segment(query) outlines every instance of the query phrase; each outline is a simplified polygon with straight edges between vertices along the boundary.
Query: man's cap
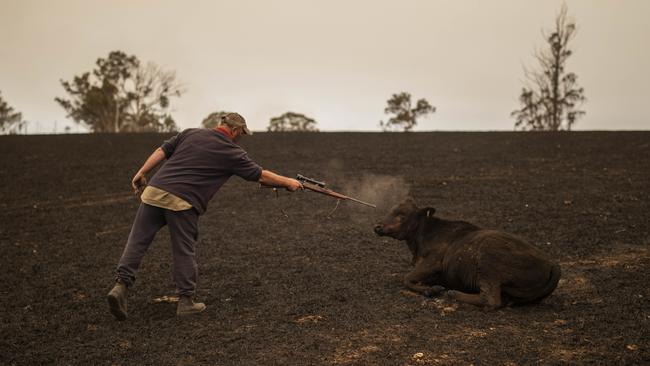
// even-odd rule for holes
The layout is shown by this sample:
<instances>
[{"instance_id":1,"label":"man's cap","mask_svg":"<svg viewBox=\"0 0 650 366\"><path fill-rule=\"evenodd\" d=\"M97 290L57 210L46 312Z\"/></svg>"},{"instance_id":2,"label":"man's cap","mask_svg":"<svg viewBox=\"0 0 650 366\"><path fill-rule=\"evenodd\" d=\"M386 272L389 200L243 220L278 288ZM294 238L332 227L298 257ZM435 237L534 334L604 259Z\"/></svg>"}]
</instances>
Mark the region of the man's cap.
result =
<instances>
[{"instance_id":1,"label":"man's cap","mask_svg":"<svg viewBox=\"0 0 650 366\"><path fill-rule=\"evenodd\" d=\"M228 126L233 127L242 127L245 134L250 135L254 134L247 127L245 119L240 114L236 113L228 113L222 117L222 123Z\"/></svg>"}]
</instances>

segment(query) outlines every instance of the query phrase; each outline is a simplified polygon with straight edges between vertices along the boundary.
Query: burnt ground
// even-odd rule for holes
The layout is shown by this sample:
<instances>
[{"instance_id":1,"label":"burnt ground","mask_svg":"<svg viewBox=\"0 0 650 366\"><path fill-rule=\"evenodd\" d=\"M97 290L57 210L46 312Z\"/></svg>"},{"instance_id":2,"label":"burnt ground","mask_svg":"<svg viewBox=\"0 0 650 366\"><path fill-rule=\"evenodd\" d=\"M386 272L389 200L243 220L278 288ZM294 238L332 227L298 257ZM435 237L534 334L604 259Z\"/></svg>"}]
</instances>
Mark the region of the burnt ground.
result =
<instances>
[{"instance_id":1,"label":"burnt ground","mask_svg":"<svg viewBox=\"0 0 650 366\"><path fill-rule=\"evenodd\" d=\"M0 364L129 365L276 365L563 364L650 364L650 212L650 132L575 132L558 134L532 133L382 133L257 134L243 142L250 155L263 166L290 176L298 172L328 181L332 187L381 204L377 210L344 202L332 213L336 201L313 193L281 193L277 200L271 192L233 177L219 193L200 222L198 298L208 304L206 312L194 318L176 319L174 304L153 300L173 293L169 237L166 228L158 235L146 257L129 300L129 320L117 323L108 313L105 297L139 202L130 193L129 180L147 156L167 135L0 136L0 175L1 321ZM563 277L556 291L541 304L486 312L472 306L418 296L403 289L400 278L410 269L410 256L404 243L372 234L372 223L409 192L421 205L435 206L440 217L462 219L487 227L503 229L528 239L562 264Z\"/></svg>"}]
</instances>

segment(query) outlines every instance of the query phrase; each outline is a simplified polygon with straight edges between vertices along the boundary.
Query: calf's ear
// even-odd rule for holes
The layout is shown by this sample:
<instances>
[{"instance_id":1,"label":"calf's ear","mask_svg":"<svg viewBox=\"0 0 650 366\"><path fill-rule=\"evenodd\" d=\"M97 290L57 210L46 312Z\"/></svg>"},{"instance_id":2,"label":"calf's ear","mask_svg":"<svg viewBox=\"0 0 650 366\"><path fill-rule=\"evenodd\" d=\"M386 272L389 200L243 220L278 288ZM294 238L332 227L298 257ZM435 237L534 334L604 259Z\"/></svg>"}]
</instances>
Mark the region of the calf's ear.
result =
<instances>
[{"instance_id":1,"label":"calf's ear","mask_svg":"<svg viewBox=\"0 0 650 366\"><path fill-rule=\"evenodd\" d=\"M429 218L433 217L436 211L435 208L431 207L427 207L420 209L420 211L419 211L421 215L426 217Z\"/></svg>"}]
</instances>

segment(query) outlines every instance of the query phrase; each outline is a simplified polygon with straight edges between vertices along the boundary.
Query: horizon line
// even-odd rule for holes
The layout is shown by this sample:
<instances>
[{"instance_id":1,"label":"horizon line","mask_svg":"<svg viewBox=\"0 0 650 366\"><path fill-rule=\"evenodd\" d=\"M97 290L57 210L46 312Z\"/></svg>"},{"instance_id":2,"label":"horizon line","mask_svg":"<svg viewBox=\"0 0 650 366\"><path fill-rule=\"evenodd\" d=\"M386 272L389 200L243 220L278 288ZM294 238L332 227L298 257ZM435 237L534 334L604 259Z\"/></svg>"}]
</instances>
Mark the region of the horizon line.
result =
<instances>
[{"instance_id":1,"label":"horizon line","mask_svg":"<svg viewBox=\"0 0 650 366\"><path fill-rule=\"evenodd\" d=\"M591 130L576 130L544 131L522 130L444 130L406 131L388 131L366 130L335 130L313 131L265 131L257 131L253 130L253 134L277 134L286 133L305 134L352 133L397 134L441 133L561 133L604 132L650 132L650 129L643 130L635 129L595 129ZM171 134L180 132L180 130L173 132L150 131L136 132L46 132L32 133L10 134L2 134L0 137L7 136L42 136L65 135L107 135L162 134Z\"/></svg>"}]
</instances>

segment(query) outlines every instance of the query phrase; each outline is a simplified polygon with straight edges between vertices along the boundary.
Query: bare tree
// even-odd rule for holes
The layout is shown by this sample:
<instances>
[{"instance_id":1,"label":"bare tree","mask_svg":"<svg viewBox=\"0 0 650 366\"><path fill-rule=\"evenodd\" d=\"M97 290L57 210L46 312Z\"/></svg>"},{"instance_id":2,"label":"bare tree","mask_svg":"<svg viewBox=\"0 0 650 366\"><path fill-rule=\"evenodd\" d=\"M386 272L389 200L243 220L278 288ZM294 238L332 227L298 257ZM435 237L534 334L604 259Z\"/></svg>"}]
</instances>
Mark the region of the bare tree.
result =
<instances>
[{"instance_id":1,"label":"bare tree","mask_svg":"<svg viewBox=\"0 0 650 366\"><path fill-rule=\"evenodd\" d=\"M183 88L176 80L176 75L174 71L165 71L150 61L146 66L136 68L131 81L122 87L121 91L126 97L127 106L125 111L126 131L151 131L174 132L177 128L174 121L169 113L171 97L180 97L183 92Z\"/></svg>"},{"instance_id":2,"label":"bare tree","mask_svg":"<svg viewBox=\"0 0 650 366\"><path fill-rule=\"evenodd\" d=\"M13 107L9 106L7 102L3 99L0 93L0 133L16 134L22 129L26 122L22 118L22 113L15 111Z\"/></svg>"},{"instance_id":3,"label":"bare tree","mask_svg":"<svg viewBox=\"0 0 650 366\"><path fill-rule=\"evenodd\" d=\"M387 106L383 112L394 115L385 122L380 120L380 126L386 131L396 128L403 128L405 132L410 131L417 123L417 119L430 113L434 113L437 109L429 103L426 99L419 99L414 107L412 107L410 93L404 92L397 94L393 94L391 98L387 101Z\"/></svg>"},{"instance_id":4,"label":"bare tree","mask_svg":"<svg viewBox=\"0 0 650 366\"><path fill-rule=\"evenodd\" d=\"M316 126L317 122L313 119L301 114L293 112L287 112L282 115L277 117L271 118L267 131L272 132L297 131L300 132L318 132Z\"/></svg>"},{"instance_id":5,"label":"bare tree","mask_svg":"<svg viewBox=\"0 0 650 366\"><path fill-rule=\"evenodd\" d=\"M538 69L533 71L525 69L525 73L527 81L519 97L521 108L512 112L511 116L516 119L515 128L520 127L524 129L556 131L563 130L569 131L578 118L586 113L578 107L586 100L584 93L584 88L577 86L577 74L565 71L566 60L573 54L568 46L570 41L575 37L577 30L575 21L567 16L568 9L564 3L555 20L555 26L551 33L543 32L548 48L536 52L535 57L539 64Z\"/></svg>"},{"instance_id":6,"label":"bare tree","mask_svg":"<svg viewBox=\"0 0 650 366\"><path fill-rule=\"evenodd\" d=\"M69 99L55 98L73 120L88 127L92 132L128 132L155 131L175 131L177 127L170 113L170 99L181 95L183 91L181 85L177 83L175 73L164 71L152 63L142 66L137 58L120 51L112 51L107 58L98 59L94 70L75 77L72 81L61 81L63 87L69 95Z\"/></svg>"}]
</instances>

